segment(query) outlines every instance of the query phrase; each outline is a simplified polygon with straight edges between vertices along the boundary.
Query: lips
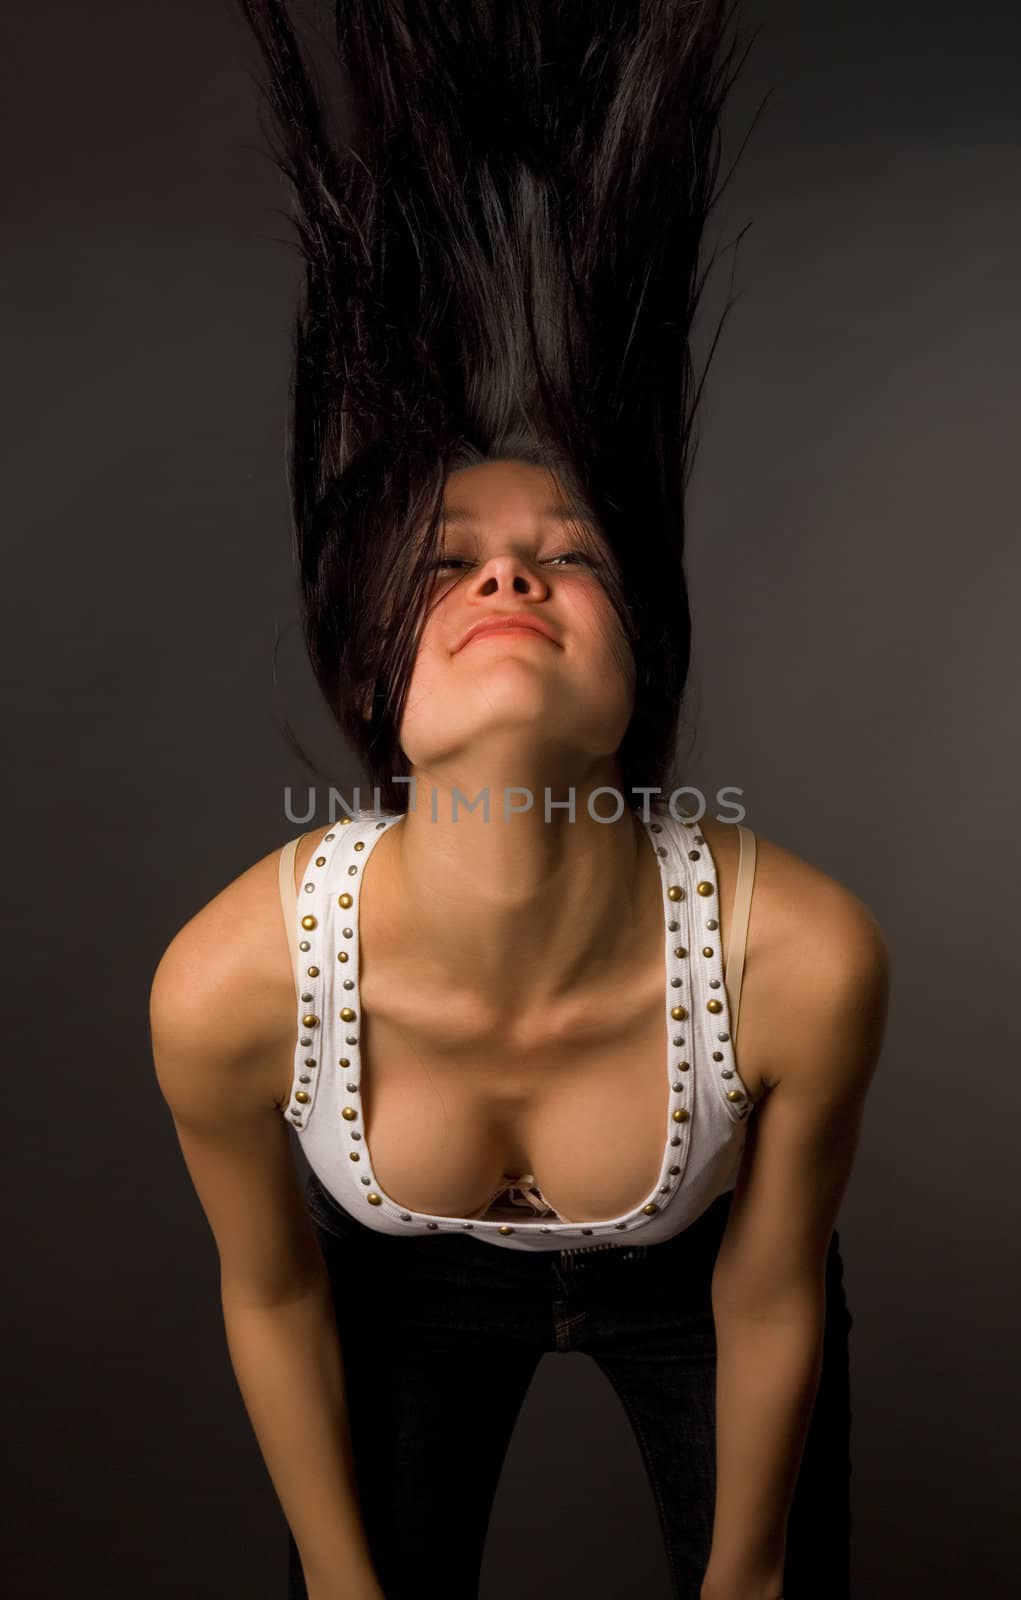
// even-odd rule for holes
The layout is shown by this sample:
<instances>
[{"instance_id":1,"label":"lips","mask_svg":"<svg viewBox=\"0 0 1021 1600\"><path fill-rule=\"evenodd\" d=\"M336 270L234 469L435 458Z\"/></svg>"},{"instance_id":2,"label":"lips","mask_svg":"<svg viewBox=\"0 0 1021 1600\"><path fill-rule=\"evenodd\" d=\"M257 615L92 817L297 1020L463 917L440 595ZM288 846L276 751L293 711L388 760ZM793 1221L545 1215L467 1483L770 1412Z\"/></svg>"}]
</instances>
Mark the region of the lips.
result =
<instances>
[{"instance_id":1,"label":"lips","mask_svg":"<svg viewBox=\"0 0 1021 1600\"><path fill-rule=\"evenodd\" d=\"M458 651L472 640L482 635L524 629L532 632L554 643L558 642L548 626L533 619L520 615L505 615L484 619L469 628L457 646Z\"/></svg>"}]
</instances>

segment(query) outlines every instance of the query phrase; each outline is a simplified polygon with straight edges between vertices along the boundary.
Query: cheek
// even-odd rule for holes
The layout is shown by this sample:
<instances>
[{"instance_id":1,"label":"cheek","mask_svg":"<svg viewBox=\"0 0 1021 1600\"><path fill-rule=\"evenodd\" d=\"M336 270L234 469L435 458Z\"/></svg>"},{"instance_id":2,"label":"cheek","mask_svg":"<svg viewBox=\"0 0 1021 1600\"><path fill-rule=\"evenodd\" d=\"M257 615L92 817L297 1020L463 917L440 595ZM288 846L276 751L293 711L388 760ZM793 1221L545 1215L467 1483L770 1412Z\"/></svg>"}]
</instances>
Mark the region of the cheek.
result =
<instances>
[{"instance_id":1,"label":"cheek","mask_svg":"<svg viewBox=\"0 0 1021 1600\"><path fill-rule=\"evenodd\" d=\"M410 680L410 692L414 694L434 685L451 663L453 659L441 636L440 630L427 620L420 633Z\"/></svg>"},{"instance_id":2,"label":"cheek","mask_svg":"<svg viewBox=\"0 0 1021 1600\"><path fill-rule=\"evenodd\" d=\"M572 599L571 627L588 660L604 669L614 669L618 674L623 673L630 683L634 677L633 659L618 616L603 589L599 588L578 592Z\"/></svg>"}]
</instances>

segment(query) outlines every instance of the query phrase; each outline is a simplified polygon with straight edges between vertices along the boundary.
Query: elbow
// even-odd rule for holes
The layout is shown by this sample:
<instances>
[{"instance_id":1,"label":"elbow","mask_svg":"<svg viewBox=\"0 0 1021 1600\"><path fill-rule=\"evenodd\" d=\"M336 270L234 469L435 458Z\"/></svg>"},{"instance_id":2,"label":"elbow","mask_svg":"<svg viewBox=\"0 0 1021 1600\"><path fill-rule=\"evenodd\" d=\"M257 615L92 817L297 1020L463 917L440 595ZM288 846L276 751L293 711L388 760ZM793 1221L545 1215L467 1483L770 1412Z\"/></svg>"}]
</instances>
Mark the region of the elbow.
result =
<instances>
[{"instance_id":1,"label":"elbow","mask_svg":"<svg viewBox=\"0 0 1021 1600\"><path fill-rule=\"evenodd\" d=\"M821 1334L826 1318L826 1288L824 1279L804 1279L770 1288L759 1286L753 1292L746 1286L736 1285L720 1275L713 1279L711 1292L713 1312L717 1327L728 1324L739 1325L802 1328L808 1334Z\"/></svg>"}]
</instances>

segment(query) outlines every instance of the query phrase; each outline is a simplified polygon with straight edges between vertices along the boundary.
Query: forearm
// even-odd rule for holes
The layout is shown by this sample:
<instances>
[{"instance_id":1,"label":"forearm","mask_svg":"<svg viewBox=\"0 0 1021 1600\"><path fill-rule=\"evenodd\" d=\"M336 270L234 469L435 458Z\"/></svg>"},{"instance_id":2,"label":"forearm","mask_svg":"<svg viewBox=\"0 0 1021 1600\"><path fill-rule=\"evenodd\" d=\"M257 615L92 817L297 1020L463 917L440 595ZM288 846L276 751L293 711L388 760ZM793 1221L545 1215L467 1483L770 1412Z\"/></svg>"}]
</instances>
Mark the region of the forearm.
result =
<instances>
[{"instance_id":1,"label":"forearm","mask_svg":"<svg viewBox=\"0 0 1021 1600\"><path fill-rule=\"evenodd\" d=\"M716 1430L717 1484L711 1553L703 1600L777 1600L782 1593L787 1524L821 1373L825 1301L822 1294L801 1297L783 1312L777 1309L761 1315L716 1309L717 1374L716 1383Z\"/></svg>"},{"instance_id":2,"label":"forearm","mask_svg":"<svg viewBox=\"0 0 1021 1600\"><path fill-rule=\"evenodd\" d=\"M268 1471L299 1551L310 1593L370 1596L378 1592L360 1510L348 1421L341 1348L325 1272L315 1278L306 1291L291 1300L267 1306L247 1304L224 1289L222 1297L224 1322L232 1365Z\"/></svg>"}]
</instances>

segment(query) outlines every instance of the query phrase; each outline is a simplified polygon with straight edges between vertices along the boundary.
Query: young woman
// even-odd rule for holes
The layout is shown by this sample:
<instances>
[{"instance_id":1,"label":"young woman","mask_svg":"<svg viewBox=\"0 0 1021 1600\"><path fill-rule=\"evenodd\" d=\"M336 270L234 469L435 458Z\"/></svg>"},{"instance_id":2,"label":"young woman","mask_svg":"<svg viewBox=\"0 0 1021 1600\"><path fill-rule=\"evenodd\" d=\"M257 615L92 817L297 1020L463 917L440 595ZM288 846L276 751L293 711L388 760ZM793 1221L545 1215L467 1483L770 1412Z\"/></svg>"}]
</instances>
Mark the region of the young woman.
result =
<instances>
[{"instance_id":1,"label":"young woman","mask_svg":"<svg viewBox=\"0 0 1021 1600\"><path fill-rule=\"evenodd\" d=\"M656 1496L675 1594L687 1600L838 1600L849 1593L849 1317L836 1226L883 1032L888 982L883 934L852 892L787 850L688 802L674 753L691 638L683 566L683 494L697 393L688 348L703 224L717 189L718 117L737 59L725 5L353 0L337 30L359 141L337 144L282 3L250 3L308 270L296 346L290 476L308 648L324 694L382 800L320 825L254 864L187 923L162 956L150 997L156 1071L219 1251L225 1329L238 1382L291 1531L291 1600L404 1600L437 1580L450 1600L475 1595L488 1520L511 1429L542 1353L583 1350L607 1373L632 1421ZM304 1188L294 1171L294 1138L311 1168Z\"/></svg>"}]
</instances>

